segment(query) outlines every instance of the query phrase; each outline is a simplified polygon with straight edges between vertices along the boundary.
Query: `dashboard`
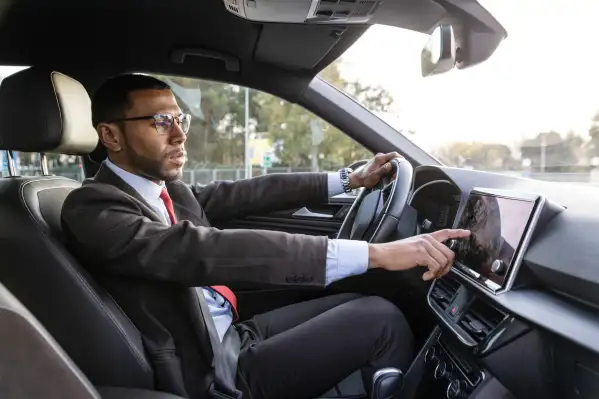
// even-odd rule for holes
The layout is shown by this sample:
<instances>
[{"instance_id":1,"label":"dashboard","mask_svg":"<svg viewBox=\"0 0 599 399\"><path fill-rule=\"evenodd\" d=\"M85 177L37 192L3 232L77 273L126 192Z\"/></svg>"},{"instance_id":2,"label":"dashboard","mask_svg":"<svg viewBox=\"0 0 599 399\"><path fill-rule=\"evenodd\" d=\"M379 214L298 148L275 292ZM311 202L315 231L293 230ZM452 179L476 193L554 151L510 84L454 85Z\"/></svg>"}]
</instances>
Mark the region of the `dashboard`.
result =
<instances>
[{"instance_id":1,"label":"dashboard","mask_svg":"<svg viewBox=\"0 0 599 399\"><path fill-rule=\"evenodd\" d=\"M599 187L558 184L477 171L433 166L416 168L410 206L416 211L419 232L430 232L445 228L466 228L473 232L469 239L445 243L457 253L451 273L432 283L426 300L443 333L443 340L454 342L453 347L466 352L471 361L469 367L494 376L517 397L599 398L599 236L596 232L599 227ZM462 371L461 376L448 380L448 388L457 386L465 392L476 389L472 376ZM452 347L445 342L442 350L446 352ZM435 360L437 368L448 363Z\"/></svg>"}]
</instances>

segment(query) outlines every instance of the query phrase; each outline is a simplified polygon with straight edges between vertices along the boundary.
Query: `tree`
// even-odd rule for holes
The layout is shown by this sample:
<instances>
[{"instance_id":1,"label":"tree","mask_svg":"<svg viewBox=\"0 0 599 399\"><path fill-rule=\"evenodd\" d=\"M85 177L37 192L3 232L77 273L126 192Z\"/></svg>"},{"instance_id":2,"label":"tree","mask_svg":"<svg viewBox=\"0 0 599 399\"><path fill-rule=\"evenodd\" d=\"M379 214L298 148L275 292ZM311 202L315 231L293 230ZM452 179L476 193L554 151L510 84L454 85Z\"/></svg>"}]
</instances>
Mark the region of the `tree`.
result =
<instances>
[{"instance_id":1,"label":"tree","mask_svg":"<svg viewBox=\"0 0 599 399\"><path fill-rule=\"evenodd\" d=\"M475 169L486 170L509 170L514 169L517 163L513 156L509 147L503 144L499 144L475 142L455 142L444 145L435 151L435 155L446 165L460 167L471 167Z\"/></svg>"},{"instance_id":2,"label":"tree","mask_svg":"<svg viewBox=\"0 0 599 399\"><path fill-rule=\"evenodd\" d=\"M541 172L570 172L579 171L586 168L580 164L586 164L584 149L584 139L580 136L571 131L564 137L560 134L554 131L545 133L539 133L535 138L523 141L520 148L523 159L528 158L531 162L531 170Z\"/></svg>"},{"instance_id":3,"label":"tree","mask_svg":"<svg viewBox=\"0 0 599 399\"><path fill-rule=\"evenodd\" d=\"M588 132L590 139L588 146L588 151L589 151L588 155L591 157L599 157L599 109L593 117L591 121L591 125Z\"/></svg>"},{"instance_id":4,"label":"tree","mask_svg":"<svg viewBox=\"0 0 599 399\"><path fill-rule=\"evenodd\" d=\"M257 108L260 131L267 131L273 141L279 143L276 149L277 156L284 164L296 167L307 167L311 164L312 142L312 131L310 122L316 120L323 133L323 137L317 149L320 166L325 169L332 169L347 165L358 159L370 158L372 154L335 127L330 125L311 113L297 105L288 103L265 93L257 93L258 107ZM359 82L347 82L340 76L340 63L338 59L321 72L320 77L334 86L347 93L368 109L374 112L385 112L392 103L392 96L382 88L365 85Z\"/></svg>"},{"instance_id":5,"label":"tree","mask_svg":"<svg viewBox=\"0 0 599 399\"><path fill-rule=\"evenodd\" d=\"M192 166L213 166L218 165L239 166L243 165L244 127L244 93L239 86L210 81L180 77L156 76L171 85L181 108L193 116L187 143L188 157Z\"/></svg>"},{"instance_id":6,"label":"tree","mask_svg":"<svg viewBox=\"0 0 599 399\"><path fill-rule=\"evenodd\" d=\"M241 166L244 161L244 124L245 90L235 85L188 78L155 75L171 85L181 107L194 116L187 143L188 155L191 166L214 166L218 165ZM316 123L324 135L316 151L321 169L331 169L346 165L356 160L371 157L370 152L338 130L298 105L287 102L267 93L249 89L250 99L250 129L252 133L263 132L268 136L282 165L294 167L307 167L311 166L312 136L311 123ZM355 98L367 108L374 112L385 112L392 103L392 98L386 90L356 82L347 82L341 76L339 68L340 61L336 61L321 72L320 76L327 81Z\"/></svg>"}]
</instances>

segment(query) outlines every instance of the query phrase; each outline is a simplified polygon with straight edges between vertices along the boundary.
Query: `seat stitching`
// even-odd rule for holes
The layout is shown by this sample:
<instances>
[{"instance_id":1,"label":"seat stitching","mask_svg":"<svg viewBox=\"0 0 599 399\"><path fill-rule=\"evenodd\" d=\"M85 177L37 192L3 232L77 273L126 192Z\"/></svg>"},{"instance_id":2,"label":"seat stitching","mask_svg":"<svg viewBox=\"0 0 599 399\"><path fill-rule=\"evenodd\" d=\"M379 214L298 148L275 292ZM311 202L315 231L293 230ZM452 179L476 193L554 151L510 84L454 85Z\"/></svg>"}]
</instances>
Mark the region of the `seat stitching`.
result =
<instances>
[{"instance_id":1,"label":"seat stitching","mask_svg":"<svg viewBox=\"0 0 599 399\"><path fill-rule=\"evenodd\" d=\"M83 286L91 295L99 306L104 310L105 314L113 323L128 345L139 365L147 371L153 372L150 366L145 360L142 354L140 353L119 324L83 277L62 254L51 240L49 240L44 231L40 228L40 231L46 241L64 262L68 267L69 271L78 279ZM39 223L36 219L24 198L24 187L30 183L42 181L57 180L70 181L61 177L57 178L30 180L21 185L19 192L20 199L25 206L30 218L38 227L41 227ZM126 318L134 325L125 313L123 312Z\"/></svg>"},{"instance_id":2,"label":"seat stitching","mask_svg":"<svg viewBox=\"0 0 599 399\"><path fill-rule=\"evenodd\" d=\"M85 280L83 277L60 252L54 243L50 240L49 240L44 231L40 229L40 230L46 241L50 244L52 248L64 262L68 267L69 271L80 281L83 286L91 295L99 306L105 311L105 315L108 316L126 341L136 358L139 364L148 371L152 371L148 364L144 360L143 356L138 351L122 328L105 306L91 287ZM32 212L24 198L24 189L27 184L34 182L53 180L59 180L70 181L62 178L53 178L51 179L44 179L30 180L21 185L20 194L21 199L27 210L30 217L38 227L41 227ZM125 313L123 312L126 318L134 325Z\"/></svg>"}]
</instances>

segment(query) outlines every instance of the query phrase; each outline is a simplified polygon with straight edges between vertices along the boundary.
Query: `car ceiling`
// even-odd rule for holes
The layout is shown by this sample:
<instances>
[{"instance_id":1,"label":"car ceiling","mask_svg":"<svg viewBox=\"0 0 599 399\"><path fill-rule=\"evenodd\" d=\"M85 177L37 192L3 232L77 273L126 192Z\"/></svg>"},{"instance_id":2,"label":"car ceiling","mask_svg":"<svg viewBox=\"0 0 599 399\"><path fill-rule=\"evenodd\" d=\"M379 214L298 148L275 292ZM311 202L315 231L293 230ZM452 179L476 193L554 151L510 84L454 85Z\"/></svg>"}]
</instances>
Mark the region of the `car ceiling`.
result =
<instances>
[{"instance_id":1,"label":"car ceiling","mask_svg":"<svg viewBox=\"0 0 599 399\"><path fill-rule=\"evenodd\" d=\"M0 0L0 65L43 65L55 68L93 86L101 79L116 73L135 71L157 72L201 77L241 84L274 93L291 100L296 99L319 71L337 58L361 36L368 26L343 27L271 24L267 26L238 18L225 10L220 0L184 0L154 1L127 0L79 1L55 0L51 2L36 0L20 1ZM186 57L184 63L173 62L173 51L185 48L215 51L239 60L239 71L228 71L223 60L201 57ZM300 47L289 43L304 43Z\"/></svg>"},{"instance_id":2,"label":"car ceiling","mask_svg":"<svg viewBox=\"0 0 599 399\"><path fill-rule=\"evenodd\" d=\"M340 56L368 29L369 25L351 26L324 26L297 24L265 24L247 21L227 12L220 0L54 0L0 0L0 65L39 65L48 66L79 79L91 90L108 76L125 72L153 72L196 77L238 84L269 92L291 101L296 102L315 75ZM439 22L441 6L431 0L386 0L389 7L384 19L396 13L400 25L413 29L427 30ZM173 61L173 53L184 48L205 51L214 51L238 61L239 71L229 71L221 59L186 56L184 64ZM438 11L432 13L431 4Z\"/></svg>"}]
</instances>

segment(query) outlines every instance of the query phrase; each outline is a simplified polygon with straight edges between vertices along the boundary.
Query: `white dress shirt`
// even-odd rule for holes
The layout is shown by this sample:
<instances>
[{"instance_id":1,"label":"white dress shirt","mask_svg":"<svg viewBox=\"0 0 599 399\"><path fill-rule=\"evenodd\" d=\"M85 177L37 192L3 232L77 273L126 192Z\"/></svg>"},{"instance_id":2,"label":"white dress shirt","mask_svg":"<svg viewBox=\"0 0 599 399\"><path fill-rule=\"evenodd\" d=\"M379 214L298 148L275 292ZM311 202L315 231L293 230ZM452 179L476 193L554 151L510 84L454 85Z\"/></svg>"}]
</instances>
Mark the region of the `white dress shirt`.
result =
<instances>
[{"instance_id":1,"label":"white dress shirt","mask_svg":"<svg viewBox=\"0 0 599 399\"><path fill-rule=\"evenodd\" d=\"M365 241L329 239L327 251L325 284L327 285L335 281L354 275L364 273L368 266L368 245ZM159 185L147 179L124 170L107 159L103 162L116 174L130 186L150 205L163 217L163 222L170 225L170 218L160 195L164 184ZM221 341L233 320L233 316L229 302L223 297L209 287L203 287L203 292ZM341 181L338 173L328 173L328 193L330 197L343 192Z\"/></svg>"}]
</instances>

